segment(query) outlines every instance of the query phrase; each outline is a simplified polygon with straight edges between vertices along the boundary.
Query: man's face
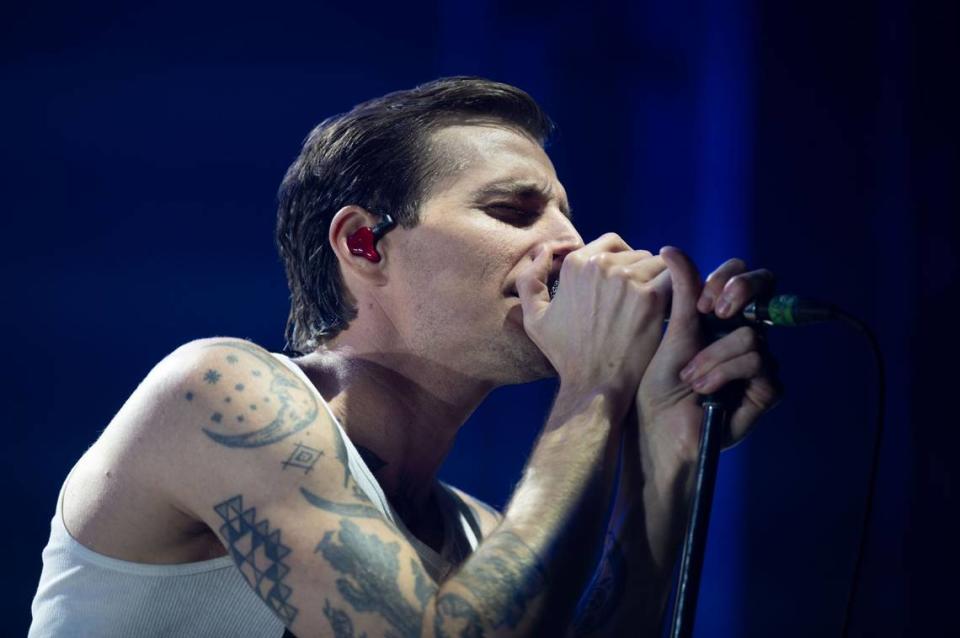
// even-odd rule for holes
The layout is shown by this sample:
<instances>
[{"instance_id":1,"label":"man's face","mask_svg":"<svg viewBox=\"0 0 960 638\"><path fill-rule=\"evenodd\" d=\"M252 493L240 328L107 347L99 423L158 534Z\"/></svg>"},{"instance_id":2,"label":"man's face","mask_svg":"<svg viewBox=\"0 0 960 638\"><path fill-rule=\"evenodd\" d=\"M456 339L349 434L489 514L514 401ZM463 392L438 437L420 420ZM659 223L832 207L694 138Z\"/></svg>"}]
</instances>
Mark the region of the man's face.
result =
<instances>
[{"instance_id":1,"label":"man's face","mask_svg":"<svg viewBox=\"0 0 960 638\"><path fill-rule=\"evenodd\" d=\"M436 184L421 207L420 224L411 230L398 229L391 235L390 294L391 318L411 350L459 373L498 385L526 382L555 374L548 361L523 331L520 302L516 292L516 279L547 244L561 255L584 245L570 220L566 194L547 155L539 145L512 129L493 125L455 125L438 130L431 139L434 152L440 152L452 173Z\"/></svg>"}]
</instances>

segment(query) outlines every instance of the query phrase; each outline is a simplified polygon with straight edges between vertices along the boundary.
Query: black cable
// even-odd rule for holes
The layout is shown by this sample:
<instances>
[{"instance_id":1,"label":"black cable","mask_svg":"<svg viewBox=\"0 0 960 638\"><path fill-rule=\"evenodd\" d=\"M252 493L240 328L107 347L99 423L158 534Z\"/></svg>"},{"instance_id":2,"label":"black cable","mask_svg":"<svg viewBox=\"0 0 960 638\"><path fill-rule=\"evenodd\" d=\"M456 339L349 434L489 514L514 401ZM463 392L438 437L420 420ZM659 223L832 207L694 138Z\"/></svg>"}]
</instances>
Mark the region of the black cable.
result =
<instances>
[{"instance_id":1,"label":"black cable","mask_svg":"<svg viewBox=\"0 0 960 638\"><path fill-rule=\"evenodd\" d=\"M878 404L877 417L867 489L867 493L860 532L860 536L849 589L843 616L841 635L844 638L848 636L852 611L860 582L862 565L869 534L869 524L872 514L880 457L884 426L884 419L886 399L886 380L883 356L876 336L864 322L835 309L835 317L850 325L868 339L876 361Z\"/></svg>"}]
</instances>

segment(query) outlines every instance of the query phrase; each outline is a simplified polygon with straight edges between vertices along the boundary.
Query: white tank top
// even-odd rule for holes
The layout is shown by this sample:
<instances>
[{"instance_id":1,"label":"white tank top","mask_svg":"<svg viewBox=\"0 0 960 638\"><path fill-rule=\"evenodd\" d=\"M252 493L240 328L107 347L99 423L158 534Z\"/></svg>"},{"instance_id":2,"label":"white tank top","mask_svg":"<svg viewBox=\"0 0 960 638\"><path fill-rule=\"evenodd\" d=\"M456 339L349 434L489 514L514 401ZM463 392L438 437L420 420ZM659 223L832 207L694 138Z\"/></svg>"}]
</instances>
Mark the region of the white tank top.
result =
<instances>
[{"instance_id":1,"label":"white tank top","mask_svg":"<svg viewBox=\"0 0 960 638\"><path fill-rule=\"evenodd\" d=\"M212 638L244 638L281 637L285 627L246 582L229 555L207 561L170 565L144 564L115 559L90 550L71 537L62 520L62 506L65 483L60 492L51 525L51 536L42 554L43 567L37 592L31 608L33 618L29 638L53 636L87 637L184 636ZM474 550L480 539L480 526L472 511L449 487L438 482L436 494L444 519L444 544L439 554L413 536L390 505L381 488L320 394L313 390L345 441L350 472L374 505L406 536L435 580L442 580ZM273 355L311 388L315 388L301 369L284 355Z\"/></svg>"}]
</instances>

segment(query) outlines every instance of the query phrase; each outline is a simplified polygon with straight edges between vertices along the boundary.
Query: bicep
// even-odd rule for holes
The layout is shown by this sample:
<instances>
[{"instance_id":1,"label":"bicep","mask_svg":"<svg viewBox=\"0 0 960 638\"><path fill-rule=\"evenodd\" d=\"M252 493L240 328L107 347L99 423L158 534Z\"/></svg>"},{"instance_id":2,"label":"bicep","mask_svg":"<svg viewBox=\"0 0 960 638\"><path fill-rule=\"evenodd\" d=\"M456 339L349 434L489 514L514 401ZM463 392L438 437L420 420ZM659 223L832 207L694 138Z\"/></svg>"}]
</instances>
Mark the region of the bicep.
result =
<instances>
[{"instance_id":1,"label":"bicep","mask_svg":"<svg viewBox=\"0 0 960 638\"><path fill-rule=\"evenodd\" d=\"M175 441L168 445L179 470L166 477L172 498L187 512L205 522L218 536L247 582L262 600L298 635L330 634L339 635L419 635L426 606L436 590L412 546L366 497L350 474L345 448L339 430L309 387L266 352L244 342L224 342L205 347L182 361L186 371L169 387L177 422Z\"/></svg>"},{"instance_id":2,"label":"bicep","mask_svg":"<svg viewBox=\"0 0 960 638\"><path fill-rule=\"evenodd\" d=\"M332 632L336 635L352 635L364 631L371 635L419 636L426 607L436 588L425 573L419 559L407 543L388 522L378 515L338 514L307 501L303 492L290 499L262 496L255 490L230 495L219 503L215 497L206 521L215 529L246 581L284 623L301 636ZM360 508L362 503L344 503Z\"/></svg>"}]
</instances>

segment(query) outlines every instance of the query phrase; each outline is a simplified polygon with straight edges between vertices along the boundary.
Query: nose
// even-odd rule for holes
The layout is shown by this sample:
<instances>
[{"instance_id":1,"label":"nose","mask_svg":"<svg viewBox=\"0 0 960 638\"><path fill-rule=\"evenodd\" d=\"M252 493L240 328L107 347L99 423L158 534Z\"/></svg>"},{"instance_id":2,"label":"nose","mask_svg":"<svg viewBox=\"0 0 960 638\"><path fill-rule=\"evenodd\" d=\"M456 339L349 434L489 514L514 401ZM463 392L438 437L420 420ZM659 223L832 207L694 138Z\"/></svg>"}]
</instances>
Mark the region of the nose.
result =
<instances>
[{"instance_id":1,"label":"nose","mask_svg":"<svg viewBox=\"0 0 960 638\"><path fill-rule=\"evenodd\" d=\"M531 258L535 259L543 250L547 249L551 251L555 262L562 262L566 255L584 246L584 242L570 219L558 211L546 214L541 227L542 234L532 251ZM559 263L554 266L559 268Z\"/></svg>"},{"instance_id":2,"label":"nose","mask_svg":"<svg viewBox=\"0 0 960 638\"><path fill-rule=\"evenodd\" d=\"M571 219L557 209L547 215L546 233L547 241L553 245L554 258L561 258L585 245L583 240L573 224Z\"/></svg>"}]
</instances>

